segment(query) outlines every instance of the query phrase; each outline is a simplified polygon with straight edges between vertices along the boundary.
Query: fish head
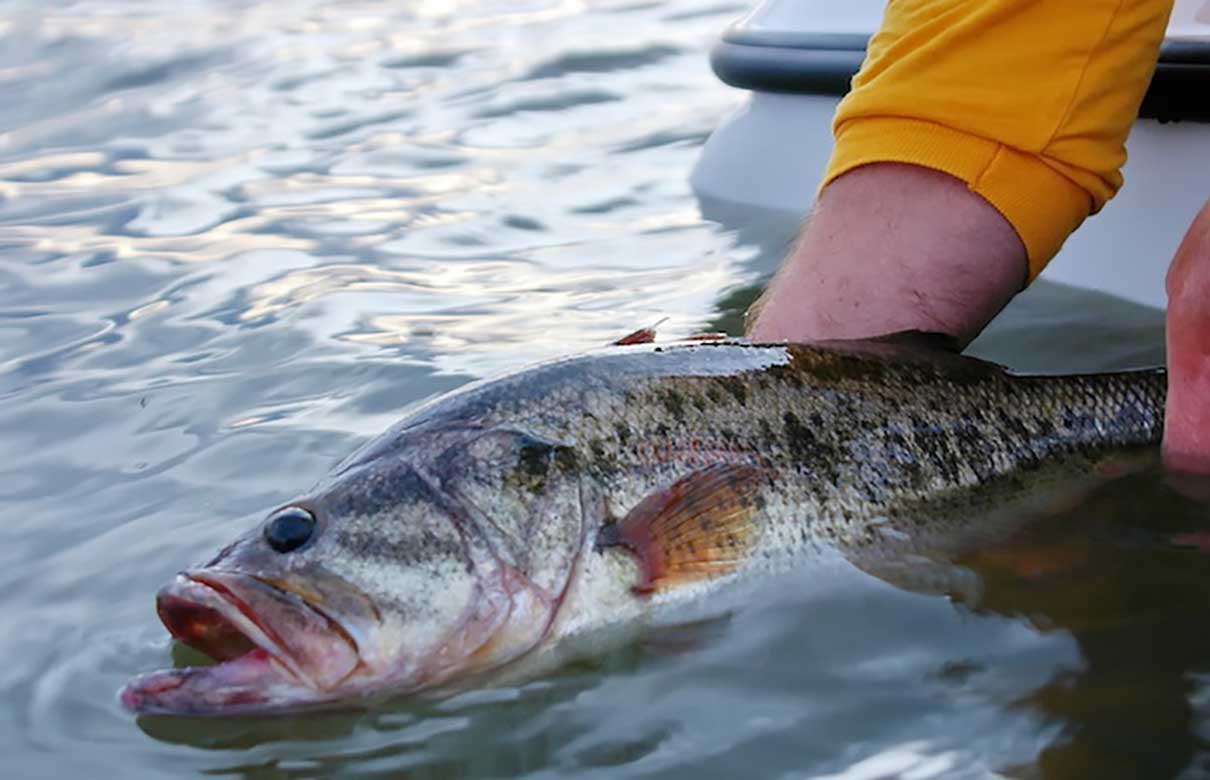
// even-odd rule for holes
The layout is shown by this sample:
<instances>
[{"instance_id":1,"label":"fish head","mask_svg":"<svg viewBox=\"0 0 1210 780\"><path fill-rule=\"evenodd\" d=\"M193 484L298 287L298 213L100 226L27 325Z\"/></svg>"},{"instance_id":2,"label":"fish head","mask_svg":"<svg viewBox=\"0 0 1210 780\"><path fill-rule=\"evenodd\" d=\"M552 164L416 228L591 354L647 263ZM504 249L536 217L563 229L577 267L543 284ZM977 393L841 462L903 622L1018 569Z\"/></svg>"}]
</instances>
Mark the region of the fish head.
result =
<instances>
[{"instance_id":1,"label":"fish head","mask_svg":"<svg viewBox=\"0 0 1210 780\"><path fill-rule=\"evenodd\" d=\"M496 669L540 646L548 633L584 542L578 477L563 448L514 430L464 429L414 438L340 468L334 477L306 495L272 510L260 523L201 566L185 570L157 594L157 612L175 639L212 657L218 665L156 672L133 680L121 693L123 704L136 712L178 714L237 714L308 708L374 694L410 692Z\"/></svg>"}]
</instances>

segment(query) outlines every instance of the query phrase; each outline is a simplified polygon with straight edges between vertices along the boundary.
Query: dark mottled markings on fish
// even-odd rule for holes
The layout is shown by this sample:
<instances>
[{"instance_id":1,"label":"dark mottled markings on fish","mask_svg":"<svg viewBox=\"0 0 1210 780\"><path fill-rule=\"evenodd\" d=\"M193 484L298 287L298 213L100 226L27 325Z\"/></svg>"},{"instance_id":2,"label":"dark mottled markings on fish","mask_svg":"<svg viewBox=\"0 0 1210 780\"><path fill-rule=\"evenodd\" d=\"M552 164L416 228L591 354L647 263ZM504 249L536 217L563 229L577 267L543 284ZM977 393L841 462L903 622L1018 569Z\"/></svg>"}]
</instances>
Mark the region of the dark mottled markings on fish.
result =
<instances>
[{"instance_id":1,"label":"dark mottled markings on fish","mask_svg":"<svg viewBox=\"0 0 1210 780\"><path fill-rule=\"evenodd\" d=\"M664 405L675 421L679 422L683 422L685 418L684 398L681 393L675 389L669 388L660 393Z\"/></svg>"},{"instance_id":2,"label":"dark mottled markings on fish","mask_svg":"<svg viewBox=\"0 0 1210 780\"><path fill-rule=\"evenodd\" d=\"M336 533L336 543L351 556L370 560L388 560L405 567L435 557L463 559L469 564L464 544L456 537L437 534L429 528L421 526L403 534L387 532L381 529L352 531L338 529Z\"/></svg>"},{"instance_id":3,"label":"dark mottled markings on fish","mask_svg":"<svg viewBox=\"0 0 1210 780\"><path fill-rule=\"evenodd\" d=\"M420 497L432 496L434 492L431 486L410 464L400 461L373 469L366 469L336 484L324 494L322 508L325 513L343 516L357 516L378 513L384 505L388 506L404 501L413 501Z\"/></svg>"},{"instance_id":4,"label":"dark mottled markings on fish","mask_svg":"<svg viewBox=\"0 0 1210 780\"><path fill-rule=\"evenodd\" d=\"M1036 378L1014 377L989 364L949 355L921 358L896 352L704 342L655 348L638 346L558 361L492 382L473 385L424 407L377 448L379 453L404 444L417 426L463 425L522 429L541 439L566 445L583 479L599 481L610 505L623 512L647 493L697 467L719 462L750 463L769 470L772 479L760 497L771 513L789 512L788 506L811 507L789 520L795 547L809 540L869 537L863 518L887 513L889 507L949 489L981 484L1064 455L1095 456L1112 448L1157 442L1162 415L1163 379L1159 374ZM537 457L521 471L537 478L541 463Z\"/></svg>"}]
</instances>

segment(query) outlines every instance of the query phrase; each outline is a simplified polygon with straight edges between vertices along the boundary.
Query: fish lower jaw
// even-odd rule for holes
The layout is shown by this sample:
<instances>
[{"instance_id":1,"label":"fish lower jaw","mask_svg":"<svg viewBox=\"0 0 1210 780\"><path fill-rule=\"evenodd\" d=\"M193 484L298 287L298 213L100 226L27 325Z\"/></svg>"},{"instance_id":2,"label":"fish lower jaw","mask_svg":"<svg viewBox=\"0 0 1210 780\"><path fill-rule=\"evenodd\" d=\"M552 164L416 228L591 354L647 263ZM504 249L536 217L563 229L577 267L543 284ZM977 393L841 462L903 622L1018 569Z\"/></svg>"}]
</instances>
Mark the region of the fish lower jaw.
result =
<instances>
[{"instance_id":1,"label":"fish lower jaw","mask_svg":"<svg viewBox=\"0 0 1210 780\"><path fill-rule=\"evenodd\" d=\"M178 641L214 658L217 664L152 672L132 680L119 694L125 708L143 714L209 715L258 713L290 708L309 707L357 696L356 691L372 673L364 665L346 632L331 630L329 618L292 596L253 578L217 572L195 572L180 575L157 595L157 609L168 632ZM279 639L277 629L301 624L309 630Z\"/></svg>"},{"instance_id":2,"label":"fish lower jaw","mask_svg":"<svg viewBox=\"0 0 1210 780\"><path fill-rule=\"evenodd\" d=\"M125 708L141 715L183 715L192 716L223 715L264 712L291 707L316 698L316 690L301 683L283 666L262 649L258 648L236 658L214 665L157 671L134 679L119 692L119 699Z\"/></svg>"}]
</instances>

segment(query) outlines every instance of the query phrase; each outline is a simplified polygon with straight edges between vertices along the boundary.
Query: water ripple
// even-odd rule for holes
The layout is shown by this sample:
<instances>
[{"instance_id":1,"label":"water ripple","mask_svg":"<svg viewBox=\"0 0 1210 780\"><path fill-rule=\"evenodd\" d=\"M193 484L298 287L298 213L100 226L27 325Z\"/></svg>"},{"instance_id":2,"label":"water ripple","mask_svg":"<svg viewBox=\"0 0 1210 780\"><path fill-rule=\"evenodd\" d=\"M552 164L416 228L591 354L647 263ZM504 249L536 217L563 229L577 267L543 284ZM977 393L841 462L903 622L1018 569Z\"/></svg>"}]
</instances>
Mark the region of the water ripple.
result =
<instances>
[{"instance_id":1,"label":"water ripple","mask_svg":"<svg viewBox=\"0 0 1210 780\"><path fill-rule=\"evenodd\" d=\"M957 611L942 598L904 593L852 572L772 590L732 620L704 631L651 636L542 680L433 702L400 702L365 712L269 720L135 721L120 709L113 693L129 675L171 663L174 651L155 618L151 594L177 570L206 556L420 400L496 370L593 347L664 318L667 336L696 331L718 317L732 321L784 246L785 234L734 235L703 217L685 182L699 145L741 97L714 80L705 64L709 43L741 8L731 3L556 0L481 0L116 3L112 0L11 0L0 23L0 253L0 608L0 745L15 777L153 778L202 775L245 778L751 776L863 776L886 771L920 776L1025 765L1061 741L1047 702L1082 666L1070 636L1000 615ZM1039 329L1006 330L1004 340L1043 353L1053 334ZM1114 340L1124 361L1154 343L1155 323L1145 322L1147 338Z\"/></svg>"}]
</instances>

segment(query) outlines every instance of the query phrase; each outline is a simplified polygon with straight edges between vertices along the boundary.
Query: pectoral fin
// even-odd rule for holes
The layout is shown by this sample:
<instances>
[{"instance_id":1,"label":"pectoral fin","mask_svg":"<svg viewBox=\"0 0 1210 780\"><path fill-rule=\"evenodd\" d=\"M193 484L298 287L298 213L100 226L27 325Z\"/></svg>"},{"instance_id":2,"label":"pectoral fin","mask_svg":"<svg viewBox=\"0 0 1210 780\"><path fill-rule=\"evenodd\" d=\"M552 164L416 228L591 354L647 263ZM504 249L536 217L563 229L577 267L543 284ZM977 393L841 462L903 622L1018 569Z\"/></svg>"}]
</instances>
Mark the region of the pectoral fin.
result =
<instances>
[{"instance_id":1,"label":"pectoral fin","mask_svg":"<svg viewBox=\"0 0 1210 780\"><path fill-rule=\"evenodd\" d=\"M745 560L757 538L758 490L764 475L755 467L735 464L717 464L694 472L647 496L620 521L602 526L597 539L597 550L619 546L635 556L640 565L641 577L633 589L638 593L649 593L670 586L728 574Z\"/></svg>"}]
</instances>

